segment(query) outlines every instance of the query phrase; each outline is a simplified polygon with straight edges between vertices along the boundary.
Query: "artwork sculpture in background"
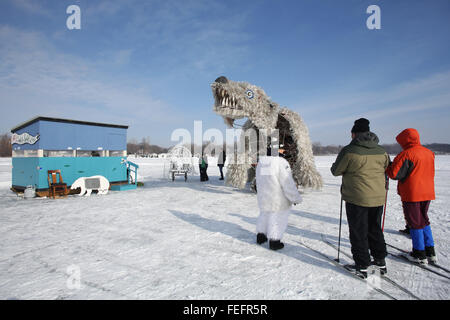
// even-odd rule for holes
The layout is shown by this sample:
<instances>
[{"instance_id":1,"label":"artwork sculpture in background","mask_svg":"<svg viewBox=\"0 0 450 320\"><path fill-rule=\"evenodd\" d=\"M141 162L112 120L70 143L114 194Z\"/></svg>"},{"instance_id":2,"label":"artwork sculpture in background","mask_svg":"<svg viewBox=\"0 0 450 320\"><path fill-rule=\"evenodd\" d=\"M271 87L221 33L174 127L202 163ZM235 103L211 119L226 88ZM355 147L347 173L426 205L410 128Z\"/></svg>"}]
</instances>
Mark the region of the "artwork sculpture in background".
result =
<instances>
[{"instance_id":1,"label":"artwork sculpture in background","mask_svg":"<svg viewBox=\"0 0 450 320\"><path fill-rule=\"evenodd\" d=\"M227 152L230 156L226 176L226 183L241 189L245 188L247 182L254 176L255 166L259 155L266 155L267 145L261 145L259 137L262 132L271 137L270 143L273 148L273 133L277 134L276 146L281 147L285 150L284 154L292 169L293 178L298 186L320 189L323 183L322 178L316 169L308 129L300 116L295 112L285 107L281 108L267 96L263 89L249 83L232 81L221 75L211 85L214 101L214 111L223 117L228 127L233 127L235 119L249 118L243 125L240 140L245 147L244 152ZM249 135L250 131L256 133Z\"/></svg>"},{"instance_id":2,"label":"artwork sculpture in background","mask_svg":"<svg viewBox=\"0 0 450 320\"><path fill-rule=\"evenodd\" d=\"M97 190L99 194L104 195L108 193L109 188L110 184L108 180L104 176L96 175L97 176L85 177L80 177L71 185L71 189L74 190L81 187L81 191L78 196L84 196L82 195L90 196L93 190Z\"/></svg>"}]
</instances>

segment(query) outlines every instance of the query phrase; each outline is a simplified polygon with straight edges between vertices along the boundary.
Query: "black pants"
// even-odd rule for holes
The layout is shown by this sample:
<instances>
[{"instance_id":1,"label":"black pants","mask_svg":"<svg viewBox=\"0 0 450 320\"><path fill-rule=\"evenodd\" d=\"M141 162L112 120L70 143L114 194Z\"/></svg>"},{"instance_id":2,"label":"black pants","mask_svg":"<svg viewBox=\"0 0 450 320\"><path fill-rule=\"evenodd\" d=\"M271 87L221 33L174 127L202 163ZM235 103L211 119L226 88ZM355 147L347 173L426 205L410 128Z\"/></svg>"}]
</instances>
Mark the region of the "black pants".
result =
<instances>
[{"instance_id":1,"label":"black pants","mask_svg":"<svg viewBox=\"0 0 450 320\"><path fill-rule=\"evenodd\" d=\"M349 228L351 247L351 249L355 263L360 266L365 267L369 266L371 261L369 256L373 256L376 259L381 259L385 258L387 254L385 241L381 225L383 210L383 206L375 207L363 207L346 202L346 211Z\"/></svg>"},{"instance_id":2,"label":"black pants","mask_svg":"<svg viewBox=\"0 0 450 320\"><path fill-rule=\"evenodd\" d=\"M207 169L208 165L206 163L206 166L202 168L201 164L200 166L199 164L200 177L200 181L208 181L209 179L208 175L207 174Z\"/></svg>"},{"instance_id":3,"label":"black pants","mask_svg":"<svg viewBox=\"0 0 450 320\"><path fill-rule=\"evenodd\" d=\"M221 177L222 180L224 178L223 173L223 169L224 165L218 165Z\"/></svg>"}]
</instances>

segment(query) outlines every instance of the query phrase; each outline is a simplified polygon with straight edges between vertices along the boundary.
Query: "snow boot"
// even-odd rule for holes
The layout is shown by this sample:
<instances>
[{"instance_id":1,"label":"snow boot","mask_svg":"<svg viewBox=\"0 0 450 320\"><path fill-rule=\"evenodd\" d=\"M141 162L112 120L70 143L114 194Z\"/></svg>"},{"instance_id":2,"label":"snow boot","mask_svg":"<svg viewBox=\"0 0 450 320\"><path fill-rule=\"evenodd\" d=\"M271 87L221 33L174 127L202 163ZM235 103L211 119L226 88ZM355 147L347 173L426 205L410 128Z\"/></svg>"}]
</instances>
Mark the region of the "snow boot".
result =
<instances>
[{"instance_id":1,"label":"snow boot","mask_svg":"<svg viewBox=\"0 0 450 320\"><path fill-rule=\"evenodd\" d=\"M383 275L387 273L387 269L385 259L377 259L373 258L375 259L371 262L371 265L376 267L379 271L380 269L380 274Z\"/></svg>"},{"instance_id":2,"label":"snow boot","mask_svg":"<svg viewBox=\"0 0 450 320\"><path fill-rule=\"evenodd\" d=\"M435 252L434 247L425 247L425 251L428 262L432 264L435 263L437 263L437 260Z\"/></svg>"},{"instance_id":3,"label":"snow boot","mask_svg":"<svg viewBox=\"0 0 450 320\"><path fill-rule=\"evenodd\" d=\"M399 230L400 233L410 238L411 237L410 234L410 228L407 226L405 226L405 229L401 230Z\"/></svg>"},{"instance_id":4,"label":"snow boot","mask_svg":"<svg viewBox=\"0 0 450 320\"><path fill-rule=\"evenodd\" d=\"M426 264L428 263L426 255L425 250L418 250L413 248L413 251L406 255L406 258L412 262L418 263L421 264Z\"/></svg>"},{"instance_id":5,"label":"snow boot","mask_svg":"<svg viewBox=\"0 0 450 320\"><path fill-rule=\"evenodd\" d=\"M363 279L367 279L368 275L368 272L367 267L359 266L361 265L351 264L347 264L349 265L345 265L345 268L359 277Z\"/></svg>"},{"instance_id":6,"label":"snow boot","mask_svg":"<svg viewBox=\"0 0 450 320\"><path fill-rule=\"evenodd\" d=\"M273 250L278 250L284 248L284 243L283 243L279 240L270 240L269 243L269 248Z\"/></svg>"},{"instance_id":7,"label":"snow boot","mask_svg":"<svg viewBox=\"0 0 450 320\"><path fill-rule=\"evenodd\" d=\"M264 233L258 233L257 236L257 242L258 244L262 244L266 242L268 239Z\"/></svg>"}]
</instances>

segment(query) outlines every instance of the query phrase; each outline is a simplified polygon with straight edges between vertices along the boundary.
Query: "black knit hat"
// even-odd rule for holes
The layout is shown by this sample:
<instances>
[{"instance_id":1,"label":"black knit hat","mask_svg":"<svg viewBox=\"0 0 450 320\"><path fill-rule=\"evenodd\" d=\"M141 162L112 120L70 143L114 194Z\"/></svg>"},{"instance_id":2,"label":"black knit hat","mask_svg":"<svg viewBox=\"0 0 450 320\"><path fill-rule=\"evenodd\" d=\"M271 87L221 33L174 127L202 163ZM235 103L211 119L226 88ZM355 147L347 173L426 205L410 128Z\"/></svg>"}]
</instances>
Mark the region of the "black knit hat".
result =
<instances>
[{"instance_id":1,"label":"black knit hat","mask_svg":"<svg viewBox=\"0 0 450 320\"><path fill-rule=\"evenodd\" d=\"M365 132L366 132L370 131L369 122L370 121L364 118L359 118L361 119L355 120L354 125L351 131L352 133Z\"/></svg>"}]
</instances>

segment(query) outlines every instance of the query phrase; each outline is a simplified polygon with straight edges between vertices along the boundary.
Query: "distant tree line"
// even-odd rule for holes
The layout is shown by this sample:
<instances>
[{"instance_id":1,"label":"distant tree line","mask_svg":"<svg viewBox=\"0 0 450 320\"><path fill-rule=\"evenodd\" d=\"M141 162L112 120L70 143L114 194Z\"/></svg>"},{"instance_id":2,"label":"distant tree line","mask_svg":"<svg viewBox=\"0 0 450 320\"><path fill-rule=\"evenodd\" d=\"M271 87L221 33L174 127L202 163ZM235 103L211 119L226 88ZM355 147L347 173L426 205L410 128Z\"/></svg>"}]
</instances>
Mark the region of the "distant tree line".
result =
<instances>
[{"instance_id":1,"label":"distant tree line","mask_svg":"<svg viewBox=\"0 0 450 320\"><path fill-rule=\"evenodd\" d=\"M428 148L437 154L449 154L450 152L450 144L443 144L433 143L431 144L425 144L424 146Z\"/></svg>"},{"instance_id":2,"label":"distant tree line","mask_svg":"<svg viewBox=\"0 0 450 320\"><path fill-rule=\"evenodd\" d=\"M323 146L318 142L315 143L313 143L312 147L314 156L315 155L331 155L338 154L341 150L344 147L340 145L338 146L335 145ZM385 149L388 154L396 154L400 153L402 149L400 145L398 144L382 144L384 145L380 145ZM448 151L450 154L450 147Z\"/></svg>"},{"instance_id":3,"label":"distant tree line","mask_svg":"<svg viewBox=\"0 0 450 320\"><path fill-rule=\"evenodd\" d=\"M151 145L148 138L143 138L140 143L135 139L131 139L127 144L127 153L130 154L147 155L155 153L157 154L164 153L168 153L173 146L168 148L155 145ZM189 150L191 153L193 155L200 152L204 152L211 156L215 156L215 151L220 149L220 147L211 142L204 141L201 147L193 143L189 144L183 144L182 146ZM227 148L224 145L223 148Z\"/></svg>"},{"instance_id":4,"label":"distant tree line","mask_svg":"<svg viewBox=\"0 0 450 320\"><path fill-rule=\"evenodd\" d=\"M138 143L136 139L131 139L127 144L127 153L130 154L137 154L146 155L155 153L158 154L163 153L167 153L169 148L159 147L161 146L155 145L151 145L150 143L150 139L148 138L144 138L139 142Z\"/></svg>"},{"instance_id":5,"label":"distant tree line","mask_svg":"<svg viewBox=\"0 0 450 320\"><path fill-rule=\"evenodd\" d=\"M313 154L316 155L327 155L338 154L343 147L344 146L339 145L339 146L332 145L328 146L322 146L320 142L314 142L312 146Z\"/></svg>"},{"instance_id":6,"label":"distant tree line","mask_svg":"<svg viewBox=\"0 0 450 320\"><path fill-rule=\"evenodd\" d=\"M9 134L4 134L0 135L0 157L10 157L12 156L12 152L11 137Z\"/></svg>"},{"instance_id":7,"label":"distant tree line","mask_svg":"<svg viewBox=\"0 0 450 320\"><path fill-rule=\"evenodd\" d=\"M157 154L166 153L171 149L168 148L150 144L150 138L144 138L139 142L135 139L131 139L127 144L127 154L142 154L146 155L155 153ZM344 146L338 145L339 146L333 145L323 146L318 141L312 144L313 154L316 155L331 155L338 154L343 147ZM12 153L11 138L10 134L6 133L0 135L0 157L11 157ZM450 154L450 144L431 143L423 145L437 154ZM402 151L400 144L383 144L382 146L390 155L396 155ZM204 142L202 146L202 150L214 150L209 142ZM193 154L196 149L194 144L186 145L186 146Z\"/></svg>"},{"instance_id":8,"label":"distant tree line","mask_svg":"<svg viewBox=\"0 0 450 320\"><path fill-rule=\"evenodd\" d=\"M337 146L333 145L329 146L323 146L319 143L315 142L312 147L314 155L327 155L338 154L343 147L344 146ZM450 144L441 144L434 143L430 144L424 144L423 146L431 150L436 154L450 154ZM382 144L381 146L385 149L388 154L393 155L399 154L402 150L400 145L396 143L392 144Z\"/></svg>"}]
</instances>

